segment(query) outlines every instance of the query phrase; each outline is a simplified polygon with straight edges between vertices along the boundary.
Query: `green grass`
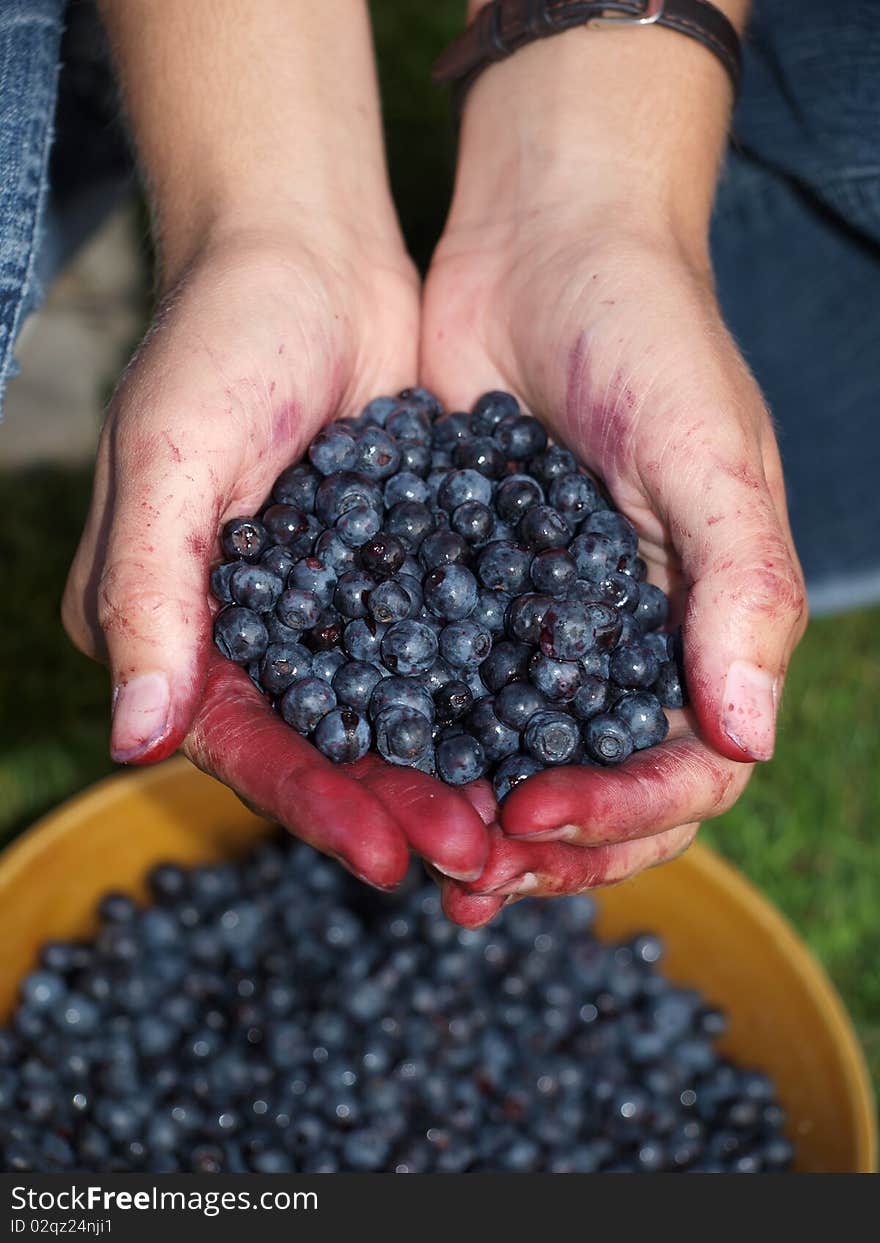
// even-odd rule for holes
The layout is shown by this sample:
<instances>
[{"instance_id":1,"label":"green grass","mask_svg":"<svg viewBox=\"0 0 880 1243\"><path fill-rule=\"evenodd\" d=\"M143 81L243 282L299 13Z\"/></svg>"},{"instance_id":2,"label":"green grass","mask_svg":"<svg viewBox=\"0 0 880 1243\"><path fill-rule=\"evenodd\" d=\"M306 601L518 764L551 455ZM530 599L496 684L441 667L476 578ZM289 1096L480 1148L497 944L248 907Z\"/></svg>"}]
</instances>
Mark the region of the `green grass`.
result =
<instances>
[{"instance_id":1,"label":"green grass","mask_svg":"<svg viewBox=\"0 0 880 1243\"><path fill-rule=\"evenodd\" d=\"M880 694L880 609L813 623L794 661L784 701L780 742L774 763L760 770L738 806L703 835L746 872L787 915L827 967L857 1023L876 1078L880 1083L880 924L876 883L880 872L880 757L877 744ZM0 615L0 843L61 800L111 770L107 754L109 690L106 674L76 653L65 638L58 619L59 598L87 505L89 482L87 471L42 470L0 477L4 519L0 527L0 559L6 584ZM374 3L392 177L409 245L423 267L445 216L453 167L454 135L446 93L433 87L426 78L432 59L455 30L464 4L455 0L409 9L392 0Z\"/></svg>"}]
</instances>

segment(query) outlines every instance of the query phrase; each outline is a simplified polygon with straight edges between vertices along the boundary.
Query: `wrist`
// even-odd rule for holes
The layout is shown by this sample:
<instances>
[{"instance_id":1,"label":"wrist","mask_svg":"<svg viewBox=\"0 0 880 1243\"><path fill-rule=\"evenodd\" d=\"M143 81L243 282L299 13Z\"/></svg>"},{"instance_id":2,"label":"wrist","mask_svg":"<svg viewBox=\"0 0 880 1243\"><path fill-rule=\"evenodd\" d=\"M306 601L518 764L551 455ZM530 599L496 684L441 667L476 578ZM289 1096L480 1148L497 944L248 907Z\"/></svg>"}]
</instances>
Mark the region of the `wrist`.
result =
<instances>
[{"instance_id":1,"label":"wrist","mask_svg":"<svg viewBox=\"0 0 880 1243\"><path fill-rule=\"evenodd\" d=\"M674 234L684 246L704 246L720 160L726 138L732 95L723 66L704 48L674 31L659 28L575 29L534 42L481 74L466 98L462 119L461 144L453 219L459 224L498 219L500 212L515 217L553 208L588 222L608 211L617 220ZM740 0L729 0L719 6L740 26L747 6ZM472 3L470 17L484 4Z\"/></svg>"}]
</instances>

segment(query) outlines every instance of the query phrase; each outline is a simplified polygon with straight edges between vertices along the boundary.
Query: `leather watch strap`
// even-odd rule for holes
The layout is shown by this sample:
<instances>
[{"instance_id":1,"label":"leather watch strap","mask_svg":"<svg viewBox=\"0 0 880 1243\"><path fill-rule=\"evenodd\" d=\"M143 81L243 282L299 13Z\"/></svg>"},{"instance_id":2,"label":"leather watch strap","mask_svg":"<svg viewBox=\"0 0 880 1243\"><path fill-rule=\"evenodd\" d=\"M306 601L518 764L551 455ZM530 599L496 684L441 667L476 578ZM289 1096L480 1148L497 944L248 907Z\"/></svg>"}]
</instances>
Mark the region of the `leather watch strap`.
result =
<instances>
[{"instance_id":1,"label":"leather watch strap","mask_svg":"<svg viewBox=\"0 0 880 1243\"><path fill-rule=\"evenodd\" d=\"M699 42L720 59L737 93L741 71L741 48L737 32L725 14L706 0L609 0L494 0L479 11L474 21L445 50L434 65L432 76L437 83L454 83L461 95L489 64L506 58L530 42L602 19L610 19L609 26L617 20L624 26L635 21L643 22L653 12L652 23L676 31Z\"/></svg>"}]
</instances>

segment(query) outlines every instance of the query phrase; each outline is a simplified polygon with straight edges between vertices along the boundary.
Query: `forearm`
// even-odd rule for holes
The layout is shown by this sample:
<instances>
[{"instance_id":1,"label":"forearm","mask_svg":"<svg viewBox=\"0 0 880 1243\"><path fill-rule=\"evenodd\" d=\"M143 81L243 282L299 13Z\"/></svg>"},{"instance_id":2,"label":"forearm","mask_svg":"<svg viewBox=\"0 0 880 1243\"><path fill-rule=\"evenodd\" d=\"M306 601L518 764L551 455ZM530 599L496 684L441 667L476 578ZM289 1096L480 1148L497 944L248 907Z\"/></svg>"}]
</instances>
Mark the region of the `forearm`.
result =
<instances>
[{"instance_id":1,"label":"forearm","mask_svg":"<svg viewBox=\"0 0 880 1243\"><path fill-rule=\"evenodd\" d=\"M455 205L456 225L478 224L492 204L496 219L500 204L512 212L540 210L542 204L574 214L587 204L593 219L605 208L614 213L613 224L670 230L689 241L704 240L733 100L729 80L720 62L705 48L679 33L657 27L575 29L530 44L503 62L490 66L477 81L466 100L462 128L462 146ZM747 15L748 0L722 0L717 4L741 31ZM469 19L483 6L483 0L471 0Z\"/></svg>"},{"instance_id":2,"label":"forearm","mask_svg":"<svg viewBox=\"0 0 880 1243\"><path fill-rule=\"evenodd\" d=\"M336 211L350 213L365 232L394 236L396 226L388 192L368 14L364 0L261 0L247 5L230 0L100 0L122 85L125 103L153 207L165 279L173 278L217 228L262 233L293 228L300 221L331 224Z\"/></svg>"}]
</instances>

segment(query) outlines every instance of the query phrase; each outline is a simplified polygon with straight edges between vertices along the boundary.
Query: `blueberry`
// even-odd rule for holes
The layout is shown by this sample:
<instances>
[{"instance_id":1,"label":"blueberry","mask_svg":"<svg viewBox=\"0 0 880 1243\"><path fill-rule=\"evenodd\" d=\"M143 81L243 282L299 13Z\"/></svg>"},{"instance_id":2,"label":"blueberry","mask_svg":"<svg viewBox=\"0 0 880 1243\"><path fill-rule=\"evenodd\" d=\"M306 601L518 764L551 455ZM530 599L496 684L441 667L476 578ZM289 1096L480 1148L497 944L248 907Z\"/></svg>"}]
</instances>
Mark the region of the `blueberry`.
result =
<instances>
[{"instance_id":1,"label":"blueberry","mask_svg":"<svg viewBox=\"0 0 880 1243\"><path fill-rule=\"evenodd\" d=\"M307 463L299 463L290 467L279 476L272 488L272 499L277 503L290 505L306 513L314 513L316 491L322 477Z\"/></svg>"},{"instance_id":2,"label":"blueberry","mask_svg":"<svg viewBox=\"0 0 880 1243\"><path fill-rule=\"evenodd\" d=\"M317 538L314 548L314 556L321 561L328 570L333 572L338 577L343 573L350 569L356 568L357 552L342 541L335 530L326 530Z\"/></svg>"},{"instance_id":3,"label":"blueberry","mask_svg":"<svg viewBox=\"0 0 880 1243\"><path fill-rule=\"evenodd\" d=\"M578 465L572 453L560 445L551 445L543 452L532 458L529 464L529 471L545 488L549 488L555 479L577 472Z\"/></svg>"},{"instance_id":4,"label":"blueberry","mask_svg":"<svg viewBox=\"0 0 880 1243\"><path fill-rule=\"evenodd\" d=\"M492 510L486 505L478 501L467 501L452 512L451 528L470 544L478 544L483 543L489 539L495 526L495 520Z\"/></svg>"},{"instance_id":5,"label":"blueberry","mask_svg":"<svg viewBox=\"0 0 880 1243\"><path fill-rule=\"evenodd\" d=\"M392 507L385 518L385 528L388 533L395 536L409 549L417 550L434 529L435 523L431 511L425 503L414 501L400 501Z\"/></svg>"},{"instance_id":6,"label":"blueberry","mask_svg":"<svg viewBox=\"0 0 880 1243\"><path fill-rule=\"evenodd\" d=\"M346 655L338 649L332 648L331 649L318 651L314 653L312 658L311 673L316 676L331 684L337 670L346 663Z\"/></svg>"},{"instance_id":7,"label":"blueberry","mask_svg":"<svg viewBox=\"0 0 880 1243\"><path fill-rule=\"evenodd\" d=\"M308 455L313 466L322 476L330 476L342 471L354 470L359 463L359 456L358 446L352 431L341 423L337 422L331 424L318 433L309 446Z\"/></svg>"},{"instance_id":8,"label":"blueberry","mask_svg":"<svg viewBox=\"0 0 880 1243\"><path fill-rule=\"evenodd\" d=\"M507 726L499 720L494 710L494 701L488 697L476 702L467 717L466 722L468 731L482 745L487 761L492 762L502 759L518 750L519 744L519 733Z\"/></svg>"},{"instance_id":9,"label":"blueberry","mask_svg":"<svg viewBox=\"0 0 880 1243\"><path fill-rule=\"evenodd\" d=\"M287 582L287 587L304 590L314 594L322 608L326 608L332 603L338 576L337 572L316 556L310 555L298 560L290 571Z\"/></svg>"},{"instance_id":10,"label":"blueberry","mask_svg":"<svg viewBox=\"0 0 880 1243\"><path fill-rule=\"evenodd\" d=\"M505 455L493 438L476 436L459 442L454 451L453 460L456 467L461 471L476 472L490 480L498 479L504 474L506 465Z\"/></svg>"},{"instance_id":11,"label":"blueberry","mask_svg":"<svg viewBox=\"0 0 880 1243\"><path fill-rule=\"evenodd\" d=\"M530 567L532 558L526 550L517 544L506 541L493 541L484 547L480 553L477 563L477 575L485 589L501 591L515 595L528 589Z\"/></svg>"},{"instance_id":12,"label":"blueberry","mask_svg":"<svg viewBox=\"0 0 880 1243\"><path fill-rule=\"evenodd\" d=\"M429 445L431 440L431 416L417 406L403 403L386 419L385 429L396 441L413 442Z\"/></svg>"},{"instance_id":13,"label":"blueberry","mask_svg":"<svg viewBox=\"0 0 880 1243\"><path fill-rule=\"evenodd\" d=\"M639 585L631 576L617 572L612 572L596 585L597 589L595 594L597 599L608 604L618 610L624 610L631 613L635 610L639 599Z\"/></svg>"},{"instance_id":14,"label":"blueberry","mask_svg":"<svg viewBox=\"0 0 880 1243\"><path fill-rule=\"evenodd\" d=\"M515 526L529 509L536 505L543 505L545 501L545 494L539 482L528 475L516 474L503 479L498 485L495 495L495 507L501 520Z\"/></svg>"},{"instance_id":15,"label":"blueberry","mask_svg":"<svg viewBox=\"0 0 880 1243\"><path fill-rule=\"evenodd\" d=\"M288 505L274 504L264 511L263 519L266 529L273 542L285 546L293 547L303 536L307 536L311 530L311 517L300 510Z\"/></svg>"},{"instance_id":16,"label":"blueberry","mask_svg":"<svg viewBox=\"0 0 880 1243\"><path fill-rule=\"evenodd\" d=\"M565 660L581 659L596 647L606 649L612 646L620 632L620 620L615 610L604 604L585 605L574 602L553 602L545 613L540 634L540 644L543 652L554 659Z\"/></svg>"},{"instance_id":17,"label":"blueberry","mask_svg":"<svg viewBox=\"0 0 880 1243\"><path fill-rule=\"evenodd\" d=\"M364 618L370 613L370 596L377 584L377 580L375 576L362 570L355 569L343 573L337 582L333 598L334 606L345 619Z\"/></svg>"},{"instance_id":18,"label":"blueberry","mask_svg":"<svg viewBox=\"0 0 880 1243\"><path fill-rule=\"evenodd\" d=\"M443 413L443 407L436 395L426 388L419 386L414 386L402 389L398 395L398 401L418 410L432 420L440 418Z\"/></svg>"},{"instance_id":19,"label":"blueberry","mask_svg":"<svg viewBox=\"0 0 880 1243\"><path fill-rule=\"evenodd\" d=\"M418 567L418 574L400 572L397 577L398 584L406 591L410 598L411 604L408 617L415 620L419 618L423 610L423 593L421 577L421 567Z\"/></svg>"},{"instance_id":20,"label":"blueberry","mask_svg":"<svg viewBox=\"0 0 880 1243\"><path fill-rule=\"evenodd\" d=\"M484 505L490 505L492 496L492 483L483 474L472 468L451 470L446 474L437 491L437 504L450 514L465 503L476 501Z\"/></svg>"},{"instance_id":21,"label":"blueberry","mask_svg":"<svg viewBox=\"0 0 880 1243\"><path fill-rule=\"evenodd\" d=\"M582 526L582 531L602 534L608 537L618 550L618 556L623 555L636 556L638 551L638 538L632 523L622 514L616 511L606 509L597 511L588 516Z\"/></svg>"},{"instance_id":22,"label":"blueberry","mask_svg":"<svg viewBox=\"0 0 880 1243\"><path fill-rule=\"evenodd\" d=\"M413 676L426 672L438 655L438 640L433 631L422 623L408 620L395 623L388 627L381 641L381 662L394 673L406 676Z\"/></svg>"},{"instance_id":23,"label":"blueberry","mask_svg":"<svg viewBox=\"0 0 880 1243\"><path fill-rule=\"evenodd\" d=\"M261 555L259 564L265 567L285 582L289 573L297 559L289 547L279 544L272 544L266 548Z\"/></svg>"},{"instance_id":24,"label":"blueberry","mask_svg":"<svg viewBox=\"0 0 880 1243\"><path fill-rule=\"evenodd\" d=\"M303 640L310 649L315 652L328 650L338 645L342 639L344 620L333 608L322 610L316 622L303 636Z\"/></svg>"},{"instance_id":25,"label":"blueberry","mask_svg":"<svg viewBox=\"0 0 880 1243\"><path fill-rule=\"evenodd\" d=\"M366 754L370 747L371 739L371 732L369 724L365 717L352 708L344 707L330 712L322 718L315 729L314 738L315 745L324 756L336 763L352 763Z\"/></svg>"},{"instance_id":26,"label":"blueberry","mask_svg":"<svg viewBox=\"0 0 880 1243\"><path fill-rule=\"evenodd\" d=\"M260 664L259 680L262 687L271 695L280 695L294 682L306 676L311 671L312 659L311 653L301 643L273 643L268 646Z\"/></svg>"},{"instance_id":27,"label":"blueberry","mask_svg":"<svg viewBox=\"0 0 880 1243\"><path fill-rule=\"evenodd\" d=\"M555 703L566 703L574 699L583 683L586 676L580 663L575 660L555 660L537 651L531 658L529 666L529 675L533 684L547 699Z\"/></svg>"},{"instance_id":28,"label":"blueberry","mask_svg":"<svg viewBox=\"0 0 880 1243\"><path fill-rule=\"evenodd\" d=\"M424 480L414 473L405 471L399 472L388 479L384 488L384 505L389 510L399 503L408 502L425 503L429 498L429 490Z\"/></svg>"},{"instance_id":29,"label":"blueberry","mask_svg":"<svg viewBox=\"0 0 880 1243\"><path fill-rule=\"evenodd\" d=\"M368 712L370 719L375 720L379 713L389 707L406 707L414 709L432 721L435 711L432 697L419 680L401 676L390 676L379 681L374 688L370 700Z\"/></svg>"},{"instance_id":30,"label":"blueberry","mask_svg":"<svg viewBox=\"0 0 880 1243\"><path fill-rule=\"evenodd\" d=\"M359 554L360 562L364 569L378 577L388 577L397 573L401 568L406 558L406 550L402 541L393 534L381 531L360 547Z\"/></svg>"},{"instance_id":31,"label":"blueberry","mask_svg":"<svg viewBox=\"0 0 880 1243\"><path fill-rule=\"evenodd\" d=\"M380 511L382 507L382 492L376 484L359 473L348 471L344 471L323 479L316 492L315 509L318 519L327 527L333 526L344 513L351 509L362 507Z\"/></svg>"},{"instance_id":32,"label":"blueberry","mask_svg":"<svg viewBox=\"0 0 880 1243\"><path fill-rule=\"evenodd\" d=\"M549 503L558 510L572 527L577 526L592 513L599 509L604 509L605 505L596 487L586 475L579 471L555 477L549 487L548 496Z\"/></svg>"},{"instance_id":33,"label":"blueberry","mask_svg":"<svg viewBox=\"0 0 880 1243\"><path fill-rule=\"evenodd\" d=\"M438 529L424 539L419 549L419 558L425 570L429 571L445 565L456 563L466 563L469 558L469 547L461 536L447 529Z\"/></svg>"},{"instance_id":34,"label":"blueberry","mask_svg":"<svg viewBox=\"0 0 880 1243\"><path fill-rule=\"evenodd\" d=\"M634 613L636 620L644 632L658 629L664 625L667 619L668 609L668 601L662 590L655 585L642 581L639 585L639 592L638 601Z\"/></svg>"},{"instance_id":35,"label":"blueberry","mask_svg":"<svg viewBox=\"0 0 880 1243\"><path fill-rule=\"evenodd\" d=\"M412 707L390 706L379 712L374 719L374 723L377 749L384 758L393 764L406 765L416 764L425 754L431 744L432 734L430 719Z\"/></svg>"},{"instance_id":36,"label":"blueberry","mask_svg":"<svg viewBox=\"0 0 880 1243\"><path fill-rule=\"evenodd\" d=\"M233 605L225 608L219 613L214 623L214 641L224 657L239 664L247 664L262 657L268 645L268 637L265 625L258 614L246 608Z\"/></svg>"},{"instance_id":37,"label":"blueberry","mask_svg":"<svg viewBox=\"0 0 880 1243\"><path fill-rule=\"evenodd\" d=\"M335 530L343 542L354 548L359 548L377 535L381 527L381 518L379 512L374 508L363 505L359 505L346 510L338 519L335 525Z\"/></svg>"},{"instance_id":38,"label":"blueberry","mask_svg":"<svg viewBox=\"0 0 880 1243\"><path fill-rule=\"evenodd\" d=\"M614 546L610 538L600 533L592 532L580 532L571 542L568 548L570 555L574 558L579 578L593 584L598 584L611 572L616 562Z\"/></svg>"},{"instance_id":39,"label":"blueberry","mask_svg":"<svg viewBox=\"0 0 880 1243\"><path fill-rule=\"evenodd\" d=\"M448 725L458 721L466 715L473 703L474 698L467 684L462 681L453 679L446 682L433 693L437 722L442 725Z\"/></svg>"},{"instance_id":40,"label":"blueberry","mask_svg":"<svg viewBox=\"0 0 880 1243\"><path fill-rule=\"evenodd\" d=\"M571 702L571 710L580 720L585 721L597 715L606 708L608 697L608 687L606 679L585 673L580 686Z\"/></svg>"},{"instance_id":41,"label":"blueberry","mask_svg":"<svg viewBox=\"0 0 880 1243\"><path fill-rule=\"evenodd\" d=\"M376 425L369 424L356 435L358 458L355 469L372 479L384 480L395 474L400 464L400 449L392 436Z\"/></svg>"},{"instance_id":42,"label":"blueberry","mask_svg":"<svg viewBox=\"0 0 880 1243\"><path fill-rule=\"evenodd\" d=\"M480 667L481 678L489 691L495 693L510 682L528 680L528 670L531 648L525 643L507 640L503 640L494 645L491 652Z\"/></svg>"},{"instance_id":43,"label":"blueberry","mask_svg":"<svg viewBox=\"0 0 880 1243\"><path fill-rule=\"evenodd\" d=\"M649 688L655 681L659 671L658 663L654 655L641 644L629 643L619 643L611 654L609 668L611 678L618 686L626 688Z\"/></svg>"},{"instance_id":44,"label":"blueberry","mask_svg":"<svg viewBox=\"0 0 880 1243\"><path fill-rule=\"evenodd\" d=\"M608 765L621 763L632 753L634 746L632 735L623 721L616 715L603 713L587 721L583 728L583 737L588 754L597 762Z\"/></svg>"},{"instance_id":45,"label":"blueberry","mask_svg":"<svg viewBox=\"0 0 880 1243\"><path fill-rule=\"evenodd\" d=\"M657 677L651 689L663 706L672 709L680 709L685 705L686 699L678 670L674 661L665 661L659 665Z\"/></svg>"},{"instance_id":46,"label":"blueberry","mask_svg":"<svg viewBox=\"0 0 880 1243\"><path fill-rule=\"evenodd\" d=\"M439 636L439 648L442 658L457 669L475 670L489 654L492 647L491 633L472 620L466 618L451 622L442 629Z\"/></svg>"},{"instance_id":47,"label":"blueberry","mask_svg":"<svg viewBox=\"0 0 880 1243\"><path fill-rule=\"evenodd\" d=\"M523 741L526 751L542 764L560 765L568 763L575 757L581 741L578 723L570 716L559 711L545 710L536 713L532 716L524 732Z\"/></svg>"},{"instance_id":48,"label":"blueberry","mask_svg":"<svg viewBox=\"0 0 880 1243\"><path fill-rule=\"evenodd\" d=\"M492 633L500 633L504 631L506 613L513 596L509 593L498 590L480 589L478 593L476 603L470 617Z\"/></svg>"},{"instance_id":49,"label":"blueberry","mask_svg":"<svg viewBox=\"0 0 880 1243\"><path fill-rule=\"evenodd\" d=\"M536 505L529 508L520 521L517 529L520 538L527 547L537 552L543 549L567 546L573 534L566 521L559 512L547 505Z\"/></svg>"},{"instance_id":50,"label":"blueberry","mask_svg":"<svg viewBox=\"0 0 880 1243\"><path fill-rule=\"evenodd\" d=\"M524 643L537 644L541 637L544 626L544 619L554 602L551 598L537 593L525 593L514 598L508 608L505 623L507 632Z\"/></svg>"},{"instance_id":51,"label":"blueberry","mask_svg":"<svg viewBox=\"0 0 880 1243\"><path fill-rule=\"evenodd\" d=\"M469 438L471 434L471 417L465 412L454 412L441 419L435 426L433 430L433 444L436 450L443 452L452 453L459 442Z\"/></svg>"},{"instance_id":52,"label":"blueberry","mask_svg":"<svg viewBox=\"0 0 880 1243\"><path fill-rule=\"evenodd\" d=\"M429 445L418 441L407 440L398 442L400 453L400 470L424 478L431 468L435 457L432 453Z\"/></svg>"},{"instance_id":53,"label":"blueberry","mask_svg":"<svg viewBox=\"0 0 880 1243\"><path fill-rule=\"evenodd\" d=\"M424 580L424 604L431 613L439 619L449 621L467 618L476 605L478 592L477 582L472 573L461 564L450 563L431 570Z\"/></svg>"},{"instance_id":54,"label":"blueberry","mask_svg":"<svg viewBox=\"0 0 880 1243\"><path fill-rule=\"evenodd\" d=\"M375 662L381 660L381 647L383 639L389 627L376 622L372 617L351 620L344 628L342 640L344 648L352 659L368 662Z\"/></svg>"},{"instance_id":55,"label":"blueberry","mask_svg":"<svg viewBox=\"0 0 880 1243\"><path fill-rule=\"evenodd\" d=\"M493 779L493 786L496 797L500 803L516 786L535 774L543 770L543 765L531 756L522 754L514 754L502 760L496 769Z\"/></svg>"},{"instance_id":56,"label":"blueberry","mask_svg":"<svg viewBox=\"0 0 880 1243\"><path fill-rule=\"evenodd\" d=\"M462 734L439 741L437 748L437 771L442 780L451 785L462 785L476 780L485 773L486 759L483 747L477 739L467 734Z\"/></svg>"},{"instance_id":57,"label":"blueberry","mask_svg":"<svg viewBox=\"0 0 880 1243\"><path fill-rule=\"evenodd\" d=\"M51 1011L61 1003L65 995L66 987L60 976L53 972L44 970L36 970L26 976L21 986L21 998L24 1003L39 1011Z\"/></svg>"},{"instance_id":58,"label":"blueberry","mask_svg":"<svg viewBox=\"0 0 880 1243\"><path fill-rule=\"evenodd\" d=\"M641 692L626 697L617 703L612 714L624 724L632 737L633 747L637 750L656 745L664 740L669 730L669 725L662 706L656 696L648 692Z\"/></svg>"},{"instance_id":59,"label":"blueberry","mask_svg":"<svg viewBox=\"0 0 880 1243\"><path fill-rule=\"evenodd\" d=\"M538 712L546 709L548 705L544 696L533 684L522 681L516 681L505 684L496 694L494 703L495 712L502 723L519 732L524 730L530 719Z\"/></svg>"},{"instance_id":60,"label":"blueberry","mask_svg":"<svg viewBox=\"0 0 880 1243\"><path fill-rule=\"evenodd\" d=\"M258 520L248 517L238 517L225 522L221 535L221 547L226 557L252 561L257 560L269 541L266 529Z\"/></svg>"},{"instance_id":61,"label":"blueberry","mask_svg":"<svg viewBox=\"0 0 880 1243\"><path fill-rule=\"evenodd\" d=\"M362 713L367 711L374 688L383 676L374 665L359 660L352 660L338 669L332 681L332 685L338 703L354 708Z\"/></svg>"},{"instance_id":62,"label":"blueberry","mask_svg":"<svg viewBox=\"0 0 880 1243\"><path fill-rule=\"evenodd\" d=\"M308 630L316 625L321 615L321 604L318 598L313 592L297 588L290 588L282 593L276 605L276 615L283 625L296 632Z\"/></svg>"},{"instance_id":63,"label":"blueberry","mask_svg":"<svg viewBox=\"0 0 880 1243\"><path fill-rule=\"evenodd\" d=\"M274 608L283 587L282 579L264 566L238 566L229 581L230 596L243 608L252 609L256 613L267 613Z\"/></svg>"},{"instance_id":64,"label":"blueberry","mask_svg":"<svg viewBox=\"0 0 880 1243\"><path fill-rule=\"evenodd\" d=\"M470 420L473 433L478 436L491 435L497 426L506 418L521 414L517 400L510 394L502 391L490 391L480 397L473 407Z\"/></svg>"},{"instance_id":65,"label":"blueberry","mask_svg":"<svg viewBox=\"0 0 880 1243\"><path fill-rule=\"evenodd\" d=\"M237 560L218 564L211 568L210 583L211 592L215 599L222 604L229 604L233 602L233 598L230 588L230 581L233 574L237 569L248 565L246 561Z\"/></svg>"},{"instance_id":66,"label":"blueberry","mask_svg":"<svg viewBox=\"0 0 880 1243\"><path fill-rule=\"evenodd\" d=\"M566 598L577 577L577 568L574 560L564 548L548 548L537 553L532 560L530 568L530 576L533 587L538 592L558 598Z\"/></svg>"},{"instance_id":67,"label":"blueberry","mask_svg":"<svg viewBox=\"0 0 880 1243\"><path fill-rule=\"evenodd\" d=\"M413 609L413 600L406 588L400 582L389 579L380 583L372 589L366 599L367 608L371 616L379 623L386 624L403 620L411 616Z\"/></svg>"},{"instance_id":68,"label":"blueberry","mask_svg":"<svg viewBox=\"0 0 880 1243\"><path fill-rule=\"evenodd\" d=\"M363 409L360 417L367 423L371 423L383 428L387 419L399 406L399 399L391 397L378 397L369 402Z\"/></svg>"},{"instance_id":69,"label":"blueberry","mask_svg":"<svg viewBox=\"0 0 880 1243\"><path fill-rule=\"evenodd\" d=\"M504 418L496 427L493 437L506 458L520 460L532 457L543 450L548 442L545 430L537 420L530 416L522 415L512 415Z\"/></svg>"}]
</instances>

